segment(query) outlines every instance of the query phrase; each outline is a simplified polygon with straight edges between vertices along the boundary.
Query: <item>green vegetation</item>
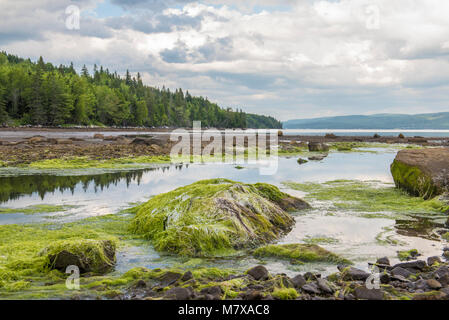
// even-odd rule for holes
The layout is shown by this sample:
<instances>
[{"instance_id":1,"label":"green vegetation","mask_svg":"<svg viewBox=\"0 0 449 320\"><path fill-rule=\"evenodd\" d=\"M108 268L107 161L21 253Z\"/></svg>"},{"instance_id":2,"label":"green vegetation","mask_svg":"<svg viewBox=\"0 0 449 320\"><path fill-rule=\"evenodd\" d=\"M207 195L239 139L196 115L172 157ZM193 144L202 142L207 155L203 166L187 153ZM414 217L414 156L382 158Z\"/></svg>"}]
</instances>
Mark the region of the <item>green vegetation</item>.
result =
<instances>
[{"instance_id":1,"label":"green vegetation","mask_svg":"<svg viewBox=\"0 0 449 320\"><path fill-rule=\"evenodd\" d=\"M391 165L391 172L395 182L397 186L406 190L411 194L422 197L428 199L440 193L438 189L432 182L430 178L417 167L409 166L401 162L395 160Z\"/></svg>"},{"instance_id":2,"label":"green vegetation","mask_svg":"<svg viewBox=\"0 0 449 320\"><path fill-rule=\"evenodd\" d=\"M279 238L283 234L291 229L295 221L286 212L269 199L279 197L280 191L265 185L248 185L224 179L211 179L197 182L154 197L146 203L136 208L136 216L133 220L131 226L131 232L142 235L147 239L151 240L156 250L164 251L193 256L230 254L233 249L263 244Z\"/></svg>"},{"instance_id":3,"label":"green vegetation","mask_svg":"<svg viewBox=\"0 0 449 320\"><path fill-rule=\"evenodd\" d=\"M123 78L118 75L95 65L91 76L84 65L79 76L72 65L55 67L50 63L45 63L41 56L36 63L0 51L0 123L58 126L83 125L134 126L191 126L193 120L201 120L204 126L235 128L281 128L282 124L274 118L245 113L240 110L224 109L202 97L194 97L178 88L173 92L166 88L158 89L144 85L139 72L134 78L128 71Z\"/></svg>"},{"instance_id":4,"label":"green vegetation","mask_svg":"<svg viewBox=\"0 0 449 320\"><path fill-rule=\"evenodd\" d=\"M418 250L416 249L410 249L412 250L402 251L398 251L398 257L400 261L405 261L410 260L418 256L419 254Z\"/></svg>"},{"instance_id":5,"label":"green vegetation","mask_svg":"<svg viewBox=\"0 0 449 320\"><path fill-rule=\"evenodd\" d=\"M166 163L170 163L170 156L138 156L140 157L128 158L123 158L103 160L93 160L86 157L79 157L64 159L53 159L38 161L30 163L27 167L34 169L81 169L92 168L115 169L120 169L133 168L140 164Z\"/></svg>"},{"instance_id":6,"label":"green vegetation","mask_svg":"<svg viewBox=\"0 0 449 320\"><path fill-rule=\"evenodd\" d=\"M351 263L351 262L315 244L283 244L279 245L269 245L258 248L253 253L255 257L264 257L286 259L296 263L298 262L302 263L307 262L317 262L340 263Z\"/></svg>"},{"instance_id":7,"label":"green vegetation","mask_svg":"<svg viewBox=\"0 0 449 320\"><path fill-rule=\"evenodd\" d=\"M301 240L308 244L317 244L315 245L322 244L335 244L339 242L338 240L330 237L307 237Z\"/></svg>"},{"instance_id":8,"label":"green vegetation","mask_svg":"<svg viewBox=\"0 0 449 320\"><path fill-rule=\"evenodd\" d=\"M442 237L444 240L449 241L449 232L447 232L443 234Z\"/></svg>"},{"instance_id":9,"label":"green vegetation","mask_svg":"<svg viewBox=\"0 0 449 320\"><path fill-rule=\"evenodd\" d=\"M34 205L22 208L0 208L0 214L12 214L16 213L31 214L45 213L60 212L66 211L74 207L75 206L61 205L52 205L42 204L40 205Z\"/></svg>"},{"instance_id":10,"label":"green vegetation","mask_svg":"<svg viewBox=\"0 0 449 320\"><path fill-rule=\"evenodd\" d=\"M275 288L272 293L272 296L277 299L282 300L293 300L299 297L299 295L297 291L293 288Z\"/></svg>"},{"instance_id":11,"label":"green vegetation","mask_svg":"<svg viewBox=\"0 0 449 320\"><path fill-rule=\"evenodd\" d=\"M297 190L303 191L308 193L305 198L323 201L332 201L332 206L338 209L367 212L386 212L409 213L434 213L445 212L449 209L448 206L436 198L427 200L416 197L412 197L405 192L392 186L379 185L379 182L365 182L354 180L337 180L320 184L318 183L300 183L288 182L284 183L287 187Z\"/></svg>"}]
</instances>

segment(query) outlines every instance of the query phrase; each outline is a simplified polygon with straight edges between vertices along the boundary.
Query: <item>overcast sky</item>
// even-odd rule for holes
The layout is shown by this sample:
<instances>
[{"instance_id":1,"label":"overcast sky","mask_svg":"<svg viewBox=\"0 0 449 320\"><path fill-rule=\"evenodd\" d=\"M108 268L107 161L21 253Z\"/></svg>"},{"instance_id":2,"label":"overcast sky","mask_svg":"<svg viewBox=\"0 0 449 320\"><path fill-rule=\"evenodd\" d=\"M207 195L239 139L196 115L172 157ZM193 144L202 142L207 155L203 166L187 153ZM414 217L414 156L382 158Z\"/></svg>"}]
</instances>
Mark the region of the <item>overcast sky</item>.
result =
<instances>
[{"instance_id":1,"label":"overcast sky","mask_svg":"<svg viewBox=\"0 0 449 320\"><path fill-rule=\"evenodd\" d=\"M128 69L133 73L141 72L145 83L153 86L188 89L193 95L203 95L225 107L239 107L246 111L274 116L281 120L350 114L397 113L419 113L449 111L449 1L433 0L345 0L338 1L290 0L207 0L203 1L175 0L0 0L0 50L36 60L41 54L47 62L68 64L72 61L79 70L84 63L91 69L94 63L105 66L122 74ZM79 29L73 28L73 11L65 12L69 5L75 5L81 12Z\"/></svg>"}]
</instances>

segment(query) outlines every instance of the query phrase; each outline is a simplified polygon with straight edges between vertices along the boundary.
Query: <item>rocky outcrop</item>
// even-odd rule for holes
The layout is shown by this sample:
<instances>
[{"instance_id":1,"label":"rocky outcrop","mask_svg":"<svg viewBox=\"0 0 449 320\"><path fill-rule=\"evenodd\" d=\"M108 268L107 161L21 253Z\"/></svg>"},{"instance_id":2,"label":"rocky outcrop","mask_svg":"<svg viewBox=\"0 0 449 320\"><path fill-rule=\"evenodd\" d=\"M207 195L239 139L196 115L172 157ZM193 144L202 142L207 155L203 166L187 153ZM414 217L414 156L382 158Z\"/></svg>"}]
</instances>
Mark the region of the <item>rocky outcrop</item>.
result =
<instances>
[{"instance_id":1,"label":"rocky outcrop","mask_svg":"<svg viewBox=\"0 0 449 320\"><path fill-rule=\"evenodd\" d=\"M314 152L324 152L329 151L329 147L327 144L318 142L309 142L308 146L309 150L309 151Z\"/></svg>"},{"instance_id":2,"label":"rocky outcrop","mask_svg":"<svg viewBox=\"0 0 449 320\"><path fill-rule=\"evenodd\" d=\"M405 190L412 195L419 196L426 198L430 198L447 191L449 184L449 148L433 148L431 149L407 149L399 151L394 161L391 166L391 170L396 186Z\"/></svg>"},{"instance_id":3,"label":"rocky outcrop","mask_svg":"<svg viewBox=\"0 0 449 320\"><path fill-rule=\"evenodd\" d=\"M256 246L268 243L279 238L286 233L290 231L295 221L286 211L294 211L309 207L305 202L281 192L277 187L266 184L245 184L224 179L213 179L198 182L154 197L146 203L136 208L136 215L131 224L131 229L134 233L143 235L152 242L157 250L193 256L216 255L226 255L230 250Z\"/></svg>"},{"instance_id":4,"label":"rocky outcrop","mask_svg":"<svg viewBox=\"0 0 449 320\"><path fill-rule=\"evenodd\" d=\"M67 267L73 265L77 266L81 273L92 272L101 274L110 270L113 266L115 262L115 253L116 247L114 242L110 240L79 240L75 241L65 241L57 242L46 248L40 254L47 257L46 267L50 269L56 269L65 272Z\"/></svg>"}]
</instances>

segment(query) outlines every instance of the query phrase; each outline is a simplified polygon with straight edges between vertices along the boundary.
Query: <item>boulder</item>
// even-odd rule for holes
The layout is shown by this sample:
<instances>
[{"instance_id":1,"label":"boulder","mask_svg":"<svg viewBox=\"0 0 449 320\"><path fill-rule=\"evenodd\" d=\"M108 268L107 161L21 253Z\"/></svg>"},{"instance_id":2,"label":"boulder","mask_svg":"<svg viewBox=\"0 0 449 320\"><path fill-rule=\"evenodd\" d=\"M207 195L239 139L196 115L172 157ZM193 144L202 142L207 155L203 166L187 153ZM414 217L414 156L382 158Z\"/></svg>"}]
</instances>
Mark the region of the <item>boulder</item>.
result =
<instances>
[{"instance_id":1,"label":"boulder","mask_svg":"<svg viewBox=\"0 0 449 320\"><path fill-rule=\"evenodd\" d=\"M103 139L104 137L104 135L99 133L95 133L97 134L94 134L93 138L96 139Z\"/></svg>"},{"instance_id":2,"label":"boulder","mask_svg":"<svg viewBox=\"0 0 449 320\"><path fill-rule=\"evenodd\" d=\"M427 199L447 191L449 184L449 148L433 148L429 149L408 149L399 151L395 159L391 165L391 170L396 186L405 190L413 195L423 197Z\"/></svg>"},{"instance_id":3,"label":"boulder","mask_svg":"<svg viewBox=\"0 0 449 320\"><path fill-rule=\"evenodd\" d=\"M378 289L369 289L364 286L360 286L362 287L357 287L354 292L355 294L356 299L361 300L383 300L384 296L382 290Z\"/></svg>"},{"instance_id":4,"label":"boulder","mask_svg":"<svg viewBox=\"0 0 449 320\"><path fill-rule=\"evenodd\" d=\"M115 262L115 254L116 246L114 242L110 240L68 240L54 243L43 250L40 255L46 257L46 266L50 269L56 269L65 272L67 267L73 265L77 266L81 273L92 272L101 274L111 270Z\"/></svg>"},{"instance_id":5,"label":"boulder","mask_svg":"<svg viewBox=\"0 0 449 320\"><path fill-rule=\"evenodd\" d=\"M35 136L30 138L29 137L28 142L31 144L42 143L47 141L48 140L44 137L40 136Z\"/></svg>"},{"instance_id":6,"label":"boulder","mask_svg":"<svg viewBox=\"0 0 449 320\"><path fill-rule=\"evenodd\" d=\"M358 281L365 281L370 275L370 274L362 270L352 267L344 267L339 266L339 270L342 272L343 280L347 281L351 280Z\"/></svg>"},{"instance_id":7,"label":"boulder","mask_svg":"<svg viewBox=\"0 0 449 320\"><path fill-rule=\"evenodd\" d=\"M309 142L308 146L309 150L309 151L314 152L324 152L329 151L329 147L327 144L318 142Z\"/></svg>"},{"instance_id":8,"label":"boulder","mask_svg":"<svg viewBox=\"0 0 449 320\"><path fill-rule=\"evenodd\" d=\"M259 265L248 270L247 273L248 274L258 281L261 280L265 280L269 278L269 273L267 269L263 266Z\"/></svg>"},{"instance_id":9,"label":"boulder","mask_svg":"<svg viewBox=\"0 0 449 320\"><path fill-rule=\"evenodd\" d=\"M415 260L417 261L413 261L401 263L395 265L394 268L400 267L408 270L415 273L419 271L422 271L427 265L425 261L421 260Z\"/></svg>"},{"instance_id":10,"label":"boulder","mask_svg":"<svg viewBox=\"0 0 449 320\"><path fill-rule=\"evenodd\" d=\"M142 235L147 239L151 240L157 251L164 251L193 256L216 255L223 255L228 254L230 250L259 245L268 243L279 238L291 230L295 221L284 209L304 206L303 201L292 197L279 191L276 187L265 184L245 184L224 179L211 179L197 182L177 189L167 193L157 195L147 202L135 208L136 214L131 224L131 232Z\"/></svg>"},{"instance_id":11,"label":"boulder","mask_svg":"<svg viewBox=\"0 0 449 320\"><path fill-rule=\"evenodd\" d=\"M181 300L190 300L193 296L193 290L190 288L175 287L166 291L164 298L166 299Z\"/></svg>"},{"instance_id":12,"label":"boulder","mask_svg":"<svg viewBox=\"0 0 449 320\"><path fill-rule=\"evenodd\" d=\"M300 288L306 284L306 279L301 275L299 274L297 275L291 279L291 280L293 284L296 288Z\"/></svg>"}]
</instances>

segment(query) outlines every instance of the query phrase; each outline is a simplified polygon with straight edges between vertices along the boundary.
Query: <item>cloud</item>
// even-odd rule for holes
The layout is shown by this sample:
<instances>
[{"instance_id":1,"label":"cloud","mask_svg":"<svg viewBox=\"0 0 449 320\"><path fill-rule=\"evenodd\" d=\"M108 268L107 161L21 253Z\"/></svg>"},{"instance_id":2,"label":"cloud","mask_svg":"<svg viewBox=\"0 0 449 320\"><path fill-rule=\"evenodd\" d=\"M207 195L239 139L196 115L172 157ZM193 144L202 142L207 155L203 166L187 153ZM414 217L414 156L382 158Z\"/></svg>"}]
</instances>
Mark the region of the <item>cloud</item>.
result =
<instances>
[{"instance_id":1,"label":"cloud","mask_svg":"<svg viewBox=\"0 0 449 320\"><path fill-rule=\"evenodd\" d=\"M194 94L206 96L224 106L239 107L250 112L269 114L281 119L357 113L396 112L429 112L446 110L449 102L449 21L446 14L449 10L449 3L435 0L342 0L338 1L310 0L264 0L258 1L214 0L194 1L170 0L166 1L146 0L96 0L68 1L44 0L39 2L4 0L0 5L0 45L2 49L22 56L35 58L41 55L57 64L72 61L78 66L100 64L111 70L141 72L148 84L157 86L182 87ZM80 30L66 30L65 25L65 7L70 4L77 4L83 11ZM122 7L119 15L107 16L105 12L97 12L102 8Z\"/></svg>"}]
</instances>

